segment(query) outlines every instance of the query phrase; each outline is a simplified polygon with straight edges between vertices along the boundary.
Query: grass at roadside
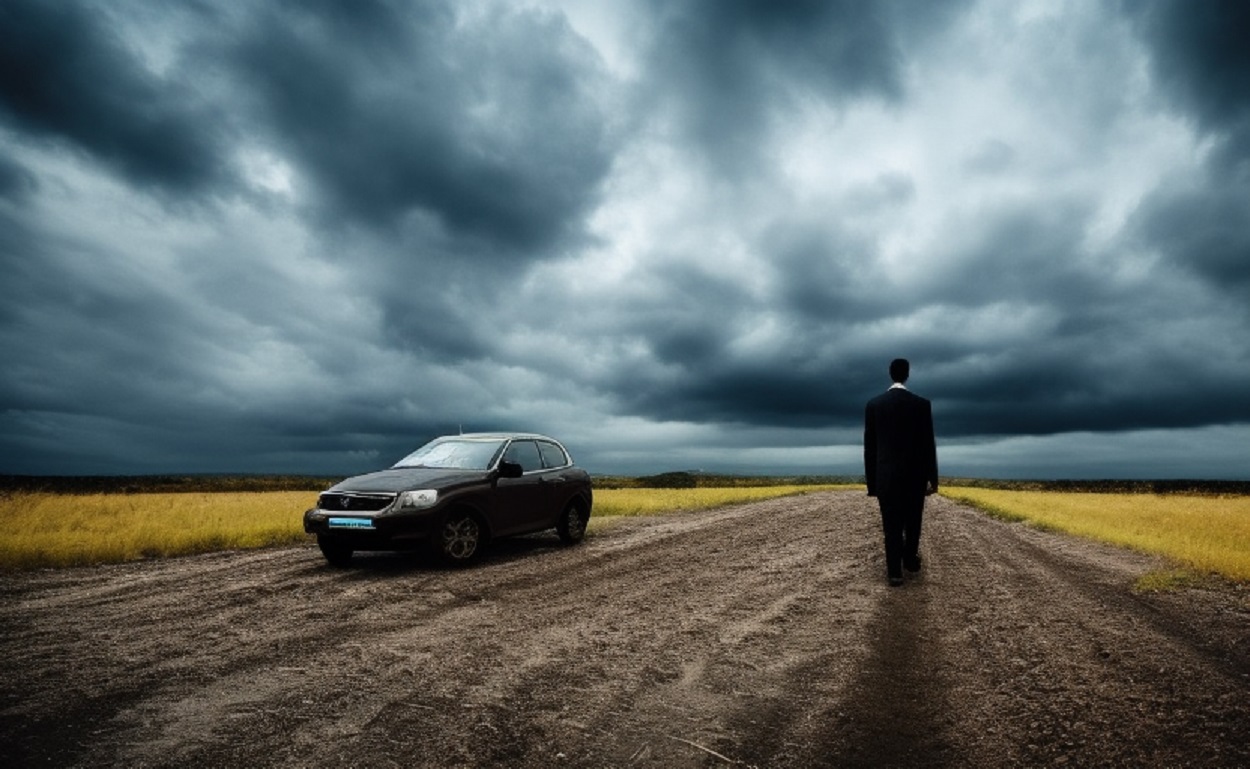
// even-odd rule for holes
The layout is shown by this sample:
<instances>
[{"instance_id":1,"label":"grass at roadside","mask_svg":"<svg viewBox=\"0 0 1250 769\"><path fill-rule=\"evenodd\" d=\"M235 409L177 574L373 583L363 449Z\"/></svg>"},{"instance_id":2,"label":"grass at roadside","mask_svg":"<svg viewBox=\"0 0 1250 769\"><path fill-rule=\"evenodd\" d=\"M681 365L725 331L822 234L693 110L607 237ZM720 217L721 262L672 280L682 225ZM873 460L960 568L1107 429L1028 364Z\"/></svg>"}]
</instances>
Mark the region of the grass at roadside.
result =
<instances>
[{"instance_id":1,"label":"grass at roadside","mask_svg":"<svg viewBox=\"0 0 1250 769\"><path fill-rule=\"evenodd\" d=\"M1049 491L1016 491L963 487L944 487L943 496L972 505L996 517L1097 540L1167 557L1198 574L1214 573L1238 581L1250 581L1250 496L1218 496L1175 494L1066 493ZM1185 584L1188 578L1184 571L1170 570L1145 577L1138 588L1149 589Z\"/></svg>"},{"instance_id":2,"label":"grass at roadside","mask_svg":"<svg viewBox=\"0 0 1250 769\"><path fill-rule=\"evenodd\" d=\"M307 542L301 523L303 511L316 502L316 491L102 494L62 494L43 492L14 491L0 495L0 568L8 570L98 564L226 550ZM701 509L838 487L834 486L788 485L765 487L666 489L596 489L591 531L606 525L611 517Z\"/></svg>"},{"instance_id":3,"label":"grass at roadside","mask_svg":"<svg viewBox=\"0 0 1250 769\"><path fill-rule=\"evenodd\" d=\"M68 494L13 492L0 496L0 515L5 523L0 529L0 569L23 569L119 562L139 559L303 542L301 512L316 502L316 492L279 492L163 493L141 494Z\"/></svg>"}]
</instances>

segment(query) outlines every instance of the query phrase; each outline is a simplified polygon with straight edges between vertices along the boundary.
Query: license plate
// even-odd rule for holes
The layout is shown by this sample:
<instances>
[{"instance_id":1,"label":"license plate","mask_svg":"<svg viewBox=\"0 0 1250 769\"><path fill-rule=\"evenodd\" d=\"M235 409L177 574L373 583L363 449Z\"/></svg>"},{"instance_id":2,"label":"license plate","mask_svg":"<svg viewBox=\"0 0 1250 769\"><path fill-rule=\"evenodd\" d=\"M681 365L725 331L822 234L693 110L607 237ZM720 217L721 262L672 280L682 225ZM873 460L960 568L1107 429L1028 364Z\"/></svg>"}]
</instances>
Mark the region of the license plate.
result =
<instances>
[{"instance_id":1,"label":"license plate","mask_svg":"<svg viewBox=\"0 0 1250 769\"><path fill-rule=\"evenodd\" d=\"M332 517L328 519L328 528L339 529L374 530L375 528L371 519L358 518Z\"/></svg>"}]
</instances>

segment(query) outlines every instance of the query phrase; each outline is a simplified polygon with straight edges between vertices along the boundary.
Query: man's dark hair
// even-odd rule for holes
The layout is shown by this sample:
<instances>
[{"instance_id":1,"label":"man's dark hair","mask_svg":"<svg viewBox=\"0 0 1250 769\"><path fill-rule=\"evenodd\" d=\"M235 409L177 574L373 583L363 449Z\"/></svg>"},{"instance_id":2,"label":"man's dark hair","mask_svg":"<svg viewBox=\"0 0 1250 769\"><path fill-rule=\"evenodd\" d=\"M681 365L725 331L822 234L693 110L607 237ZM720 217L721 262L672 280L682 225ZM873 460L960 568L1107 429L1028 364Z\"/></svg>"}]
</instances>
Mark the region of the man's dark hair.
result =
<instances>
[{"instance_id":1,"label":"man's dark hair","mask_svg":"<svg viewBox=\"0 0 1250 769\"><path fill-rule=\"evenodd\" d=\"M889 367L889 371L892 381L898 383L905 383L909 376L910 365L908 359L899 358L892 361Z\"/></svg>"}]
</instances>

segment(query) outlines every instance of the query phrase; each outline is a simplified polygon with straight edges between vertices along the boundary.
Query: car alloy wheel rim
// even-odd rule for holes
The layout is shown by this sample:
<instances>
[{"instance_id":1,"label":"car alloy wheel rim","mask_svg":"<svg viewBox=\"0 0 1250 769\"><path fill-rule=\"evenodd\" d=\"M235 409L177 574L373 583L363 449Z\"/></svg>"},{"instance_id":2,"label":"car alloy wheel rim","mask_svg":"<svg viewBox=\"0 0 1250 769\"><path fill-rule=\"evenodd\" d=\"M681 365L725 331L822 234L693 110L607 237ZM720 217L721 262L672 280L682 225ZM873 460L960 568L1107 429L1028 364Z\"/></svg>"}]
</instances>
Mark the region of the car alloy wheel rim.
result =
<instances>
[{"instance_id":1,"label":"car alloy wheel rim","mask_svg":"<svg viewBox=\"0 0 1250 769\"><path fill-rule=\"evenodd\" d=\"M574 506L570 506L566 512L567 528L570 533L575 536L581 536L584 532L586 524L583 520L579 510Z\"/></svg>"},{"instance_id":2,"label":"car alloy wheel rim","mask_svg":"<svg viewBox=\"0 0 1250 769\"><path fill-rule=\"evenodd\" d=\"M466 517L459 520L447 522L443 531L443 550L449 556L456 559L464 559L469 557L475 552L479 537L479 531L477 523L471 517Z\"/></svg>"}]
</instances>

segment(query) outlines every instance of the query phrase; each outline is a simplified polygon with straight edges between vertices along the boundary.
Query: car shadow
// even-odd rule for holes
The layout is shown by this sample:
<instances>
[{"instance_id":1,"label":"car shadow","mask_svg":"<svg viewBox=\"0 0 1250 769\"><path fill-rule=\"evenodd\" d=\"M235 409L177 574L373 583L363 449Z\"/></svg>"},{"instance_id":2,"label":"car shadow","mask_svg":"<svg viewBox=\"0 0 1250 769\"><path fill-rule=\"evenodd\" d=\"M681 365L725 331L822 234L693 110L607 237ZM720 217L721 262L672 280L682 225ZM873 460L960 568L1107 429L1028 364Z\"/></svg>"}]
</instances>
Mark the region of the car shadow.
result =
<instances>
[{"instance_id":1,"label":"car shadow","mask_svg":"<svg viewBox=\"0 0 1250 769\"><path fill-rule=\"evenodd\" d=\"M413 551L360 551L353 554L350 566L345 568L335 567L323 561L320 565L322 569L349 574L380 576L397 576L415 573L433 573L479 569L568 549L554 532L540 532L533 534L503 538L487 543L471 563L466 565L447 565L423 550Z\"/></svg>"}]
</instances>

